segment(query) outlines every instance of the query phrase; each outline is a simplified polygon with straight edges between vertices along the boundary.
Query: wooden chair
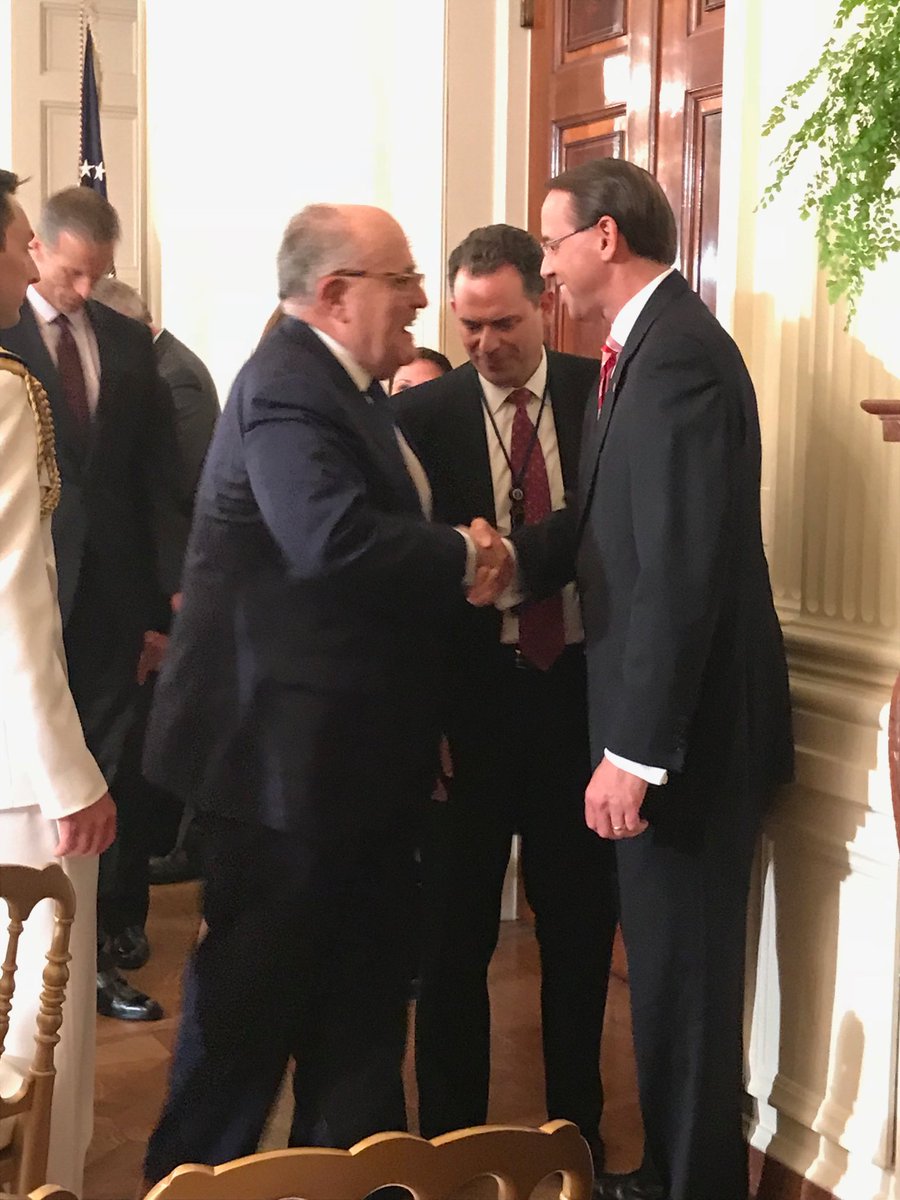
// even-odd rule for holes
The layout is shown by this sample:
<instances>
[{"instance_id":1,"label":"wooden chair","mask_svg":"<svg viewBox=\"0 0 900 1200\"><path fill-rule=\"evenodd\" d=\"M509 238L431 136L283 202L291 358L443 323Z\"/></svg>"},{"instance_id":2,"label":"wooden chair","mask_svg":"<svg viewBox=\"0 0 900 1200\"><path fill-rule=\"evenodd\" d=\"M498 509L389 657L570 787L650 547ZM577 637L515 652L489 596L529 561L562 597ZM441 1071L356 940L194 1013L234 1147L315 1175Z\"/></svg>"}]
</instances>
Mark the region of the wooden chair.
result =
<instances>
[{"instance_id":1,"label":"wooden chair","mask_svg":"<svg viewBox=\"0 0 900 1200\"><path fill-rule=\"evenodd\" d=\"M51 1184L46 1184L25 1196L16 1196L0 1191L0 1200L77 1200L76 1196L70 1191Z\"/></svg>"},{"instance_id":2,"label":"wooden chair","mask_svg":"<svg viewBox=\"0 0 900 1200\"><path fill-rule=\"evenodd\" d=\"M403 1133L380 1133L366 1139L349 1150L302 1148L264 1152L216 1167L181 1165L149 1192L144 1200L345 1200L360 1200L379 1187L397 1185L408 1188L415 1200L443 1200L477 1178L492 1177L498 1185L498 1200L526 1200L542 1180L555 1173L562 1173L562 1200L591 1200L592 1164L590 1153L576 1126L566 1121L552 1121L539 1129L509 1126L485 1126L454 1132L429 1141Z\"/></svg>"},{"instance_id":3,"label":"wooden chair","mask_svg":"<svg viewBox=\"0 0 900 1200\"><path fill-rule=\"evenodd\" d=\"M55 1076L54 1051L58 1042L68 971L70 930L76 908L73 886L58 863L41 869L15 865L0 865L0 899L5 900L9 911L8 939L5 959L0 970L0 1181L24 1194L45 1185L50 1131L51 1106ZM17 950L24 922L42 899L52 899L55 910L53 933L47 952L35 1031L35 1050L31 1060L3 1054L14 1000ZM66 1194L54 1188L42 1198L62 1200Z\"/></svg>"}]
</instances>

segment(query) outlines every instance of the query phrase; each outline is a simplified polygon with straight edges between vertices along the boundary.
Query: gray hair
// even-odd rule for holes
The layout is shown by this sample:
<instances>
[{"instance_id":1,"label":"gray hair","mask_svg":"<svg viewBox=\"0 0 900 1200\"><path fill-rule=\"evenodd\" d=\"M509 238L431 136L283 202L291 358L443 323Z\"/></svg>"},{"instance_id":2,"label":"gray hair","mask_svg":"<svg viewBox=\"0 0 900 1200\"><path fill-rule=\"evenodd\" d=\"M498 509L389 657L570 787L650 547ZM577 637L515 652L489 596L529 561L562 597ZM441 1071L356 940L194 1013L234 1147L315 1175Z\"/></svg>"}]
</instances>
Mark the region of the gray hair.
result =
<instances>
[{"instance_id":1,"label":"gray hair","mask_svg":"<svg viewBox=\"0 0 900 1200\"><path fill-rule=\"evenodd\" d=\"M97 192L87 187L74 186L62 190L49 197L43 205L38 224L39 238L48 246L55 246L61 233L67 232L96 245L112 244L118 242L121 232L119 218L113 206Z\"/></svg>"},{"instance_id":2,"label":"gray hair","mask_svg":"<svg viewBox=\"0 0 900 1200\"><path fill-rule=\"evenodd\" d=\"M348 252L355 250L355 240L346 217L331 204L314 204L306 207L291 219L284 234L277 256L278 290L279 300L295 299L308 303L314 299L316 281L347 263Z\"/></svg>"},{"instance_id":3,"label":"gray hair","mask_svg":"<svg viewBox=\"0 0 900 1200\"><path fill-rule=\"evenodd\" d=\"M121 280L111 276L100 277L92 289L91 298L100 302L125 316L135 319L149 326L152 322L152 316L143 298L138 291Z\"/></svg>"}]
</instances>

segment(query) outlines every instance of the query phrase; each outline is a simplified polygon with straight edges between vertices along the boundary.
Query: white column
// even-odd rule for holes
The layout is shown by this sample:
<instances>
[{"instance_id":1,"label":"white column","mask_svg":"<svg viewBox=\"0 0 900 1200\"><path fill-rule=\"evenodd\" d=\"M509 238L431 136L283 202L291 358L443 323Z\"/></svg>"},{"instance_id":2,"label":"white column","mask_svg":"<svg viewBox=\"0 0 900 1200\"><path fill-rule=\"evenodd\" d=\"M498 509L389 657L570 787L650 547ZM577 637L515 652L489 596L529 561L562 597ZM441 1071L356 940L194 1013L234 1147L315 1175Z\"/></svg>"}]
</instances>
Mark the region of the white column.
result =
<instances>
[{"instance_id":1,"label":"white column","mask_svg":"<svg viewBox=\"0 0 900 1200\"><path fill-rule=\"evenodd\" d=\"M829 306L817 265L813 223L798 218L804 177L799 173L769 209L755 211L785 133L762 139L759 129L785 88L813 65L831 29L837 0L729 0L727 10L722 181L722 309L757 383L764 438L763 505L766 544L789 655L798 753L796 784L784 794L767 824L756 893L748 1003L753 1025L749 1048L749 1090L756 1103L752 1142L845 1200L896 1195L894 1132L897 1042L897 858L887 772L885 725L891 685L900 662L900 452L882 442L880 423L858 409L862 398L900 396L900 347L896 320L900 257L871 280L854 326L847 333L843 305Z\"/></svg>"}]
</instances>

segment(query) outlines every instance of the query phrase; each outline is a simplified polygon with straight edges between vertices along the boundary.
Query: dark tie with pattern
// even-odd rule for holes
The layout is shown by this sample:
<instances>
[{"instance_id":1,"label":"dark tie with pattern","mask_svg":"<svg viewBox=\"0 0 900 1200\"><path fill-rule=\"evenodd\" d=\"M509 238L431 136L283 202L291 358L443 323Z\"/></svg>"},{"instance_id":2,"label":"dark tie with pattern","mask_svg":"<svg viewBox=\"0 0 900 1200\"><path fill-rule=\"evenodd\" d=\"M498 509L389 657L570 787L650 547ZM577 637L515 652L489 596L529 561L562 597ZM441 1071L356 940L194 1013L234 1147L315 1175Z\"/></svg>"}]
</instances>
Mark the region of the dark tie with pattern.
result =
<instances>
[{"instance_id":1,"label":"dark tie with pattern","mask_svg":"<svg viewBox=\"0 0 900 1200\"><path fill-rule=\"evenodd\" d=\"M622 347L610 336L602 348L601 369L598 393L598 407L597 412L599 417L609 384L613 375L619 354Z\"/></svg>"},{"instance_id":2,"label":"dark tie with pattern","mask_svg":"<svg viewBox=\"0 0 900 1200\"><path fill-rule=\"evenodd\" d=\"M551 513L551 500L545 458L526 407L533 396L528 389L522 388L511 393L507 399L516 409L513 420L510 453L512 473L524 492L524 524L536 524ZM523 657L541 670L547 670L555 663L565 648L562 595L557 594L547 599L527 604L519 614L519 650Z\"/></svg>"},{"instance_id":3,"label":"dark tie with pattern","mask_svg":"<svg viewBox=\"0 0 900 1200\"><path fill-rule=\"evenodd\" d=\"M53 320L59 331L57 347L57 369L65 397L79 430L83 433L87 430L90 420L90 412L82 362L72 331L70 320L65 314L61 313Z\"/></svg>"}]
</instances>

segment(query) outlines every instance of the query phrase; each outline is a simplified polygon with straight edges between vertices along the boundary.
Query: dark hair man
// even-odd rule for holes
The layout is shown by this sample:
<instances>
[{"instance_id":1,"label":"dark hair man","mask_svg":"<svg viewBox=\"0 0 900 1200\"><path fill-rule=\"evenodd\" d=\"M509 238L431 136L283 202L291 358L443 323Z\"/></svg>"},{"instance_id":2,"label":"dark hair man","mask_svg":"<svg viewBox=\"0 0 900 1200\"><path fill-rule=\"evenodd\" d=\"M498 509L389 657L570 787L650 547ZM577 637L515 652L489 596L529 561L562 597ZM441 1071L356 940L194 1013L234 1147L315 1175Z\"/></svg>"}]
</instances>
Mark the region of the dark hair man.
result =
<instances>
[{"instance_id":1,"label":"dark hair man","mask_svg":"<svg viewBox=\"0 0 900 1200\"><path fill-rule=\"evenodd\" d=\"M44 205L31 247L41 278L28 289L19 324L6 337L6 345L23 359L45 387L52 410L62 490L52 525L59 579L59 597L70 684L89 747L114 788L138 696L137 670L145 633L162 620L159 597L176 594L188 523L177 492L178 459L171 400L157 373L149 330L89 298L93 286L111 267L120 224L114 208L92 189L72 187L50 196ZM112 927L97 930L104 941L98 958L97 1007L105 1015L132 1020L153 1020L163 1015L158 1003L130 986L118 972L105 944L105 934L114 939L123 929ZM99 909L102 927L113 915L105 905L105 885L116 870L116 848L101 861ZM127 840L133 814L121 806L119 838Z\"/></svg>"},{"instance_id":2,"label":"dark hair man","mask_svg":"<svg viewBox=\"0 0 900 1200\"><path fill-rule=\"evenodd\" d=\"M460 601L450 621L444 720L454 770L446 804L438 804L425 846L425 931L416 1027L416 1058L422 1132L429 1137L487 1120L490 1065L490 1014L487 971L498 937L502 887L514 832L521 833L523 878L540 948L543 1045L548 1117L574 1120L590 1145L597 1170L603 1165L599 1052L612 940L616 923L612 848L595 837L584 823L583 796L590 775L584 647L578 600L571 586L517 612L477 609ZM531 234L507 224L474 229L449 256L448 277L453 310L470 363L402 396L399 421L429 475L437 520L467 524L483 513L505 534L564 508L567 494L574 493L585 405L596 390L599 362L544 349L545 314L552 303L541 276L542 250Z\"/></svg>"},{"instance_id":3,"label":"dark hair man","mask_svg":"<svg viewBox=\"0 0 900 1200\"><path fill-rule=\"evenodd\" d=\"M785 656L769 582L760 526L760 435L754 389L736 345L672 265L676 251L676 222L660 185L646 171L624 160L603 159L581 165L554 178L542 209L543 276L556 286L571 316L605 321L612 328L603 355L598 407L583 449L577 500L567 525L514 535L522 586L537 594L571 577L573 552L586 633L593 775L584 796L588 825L616 848L622 926L627 949L641 1105L646 1137L645 1170L636 1176L600 1177L599 1197L665 1196L670 1200L747 1200L747 1160L741 1116L743 983L746 908L750 871L761 815L775 787L792 774L792 742Z\"/></svg>"}]
</instances>

